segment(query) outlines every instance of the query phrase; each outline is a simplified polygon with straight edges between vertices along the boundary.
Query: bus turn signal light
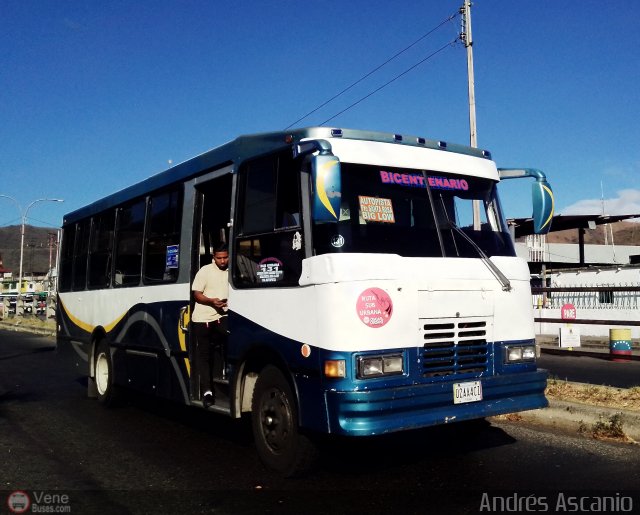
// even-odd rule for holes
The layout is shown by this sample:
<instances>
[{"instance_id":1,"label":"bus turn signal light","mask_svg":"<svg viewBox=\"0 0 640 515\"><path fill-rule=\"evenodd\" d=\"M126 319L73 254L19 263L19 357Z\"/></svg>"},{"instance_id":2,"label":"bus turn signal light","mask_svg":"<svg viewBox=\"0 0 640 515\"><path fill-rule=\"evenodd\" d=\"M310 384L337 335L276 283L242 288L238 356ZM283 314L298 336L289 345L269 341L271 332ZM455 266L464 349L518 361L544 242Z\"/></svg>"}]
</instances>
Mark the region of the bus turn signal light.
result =
<instances>
[{"instance_id":1,"label":"bus turn signal light","mask_svg":"<svg viewBox=\"0 0 640 515\"><path fill-rule=\"evenodd\" d=\"M332 378L342 378L346 377L346 365L345 360L326 360L324 363L324 373L325 377Z\"/></svg>"}]
</instances>

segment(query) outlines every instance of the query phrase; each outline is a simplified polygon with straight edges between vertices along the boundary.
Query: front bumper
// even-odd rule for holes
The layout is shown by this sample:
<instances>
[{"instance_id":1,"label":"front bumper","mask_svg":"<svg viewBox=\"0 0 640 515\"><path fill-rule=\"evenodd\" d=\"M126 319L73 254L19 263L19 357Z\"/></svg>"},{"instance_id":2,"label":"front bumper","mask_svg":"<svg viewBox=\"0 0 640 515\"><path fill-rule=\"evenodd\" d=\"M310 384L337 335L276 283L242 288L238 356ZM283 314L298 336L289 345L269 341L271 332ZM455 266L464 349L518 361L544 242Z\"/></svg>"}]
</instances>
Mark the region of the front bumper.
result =
<instances>
[{"instance_id":1,"label":"front bumper","mask_svg":"<svg viewBox=\"0 0 640 515\"><path fill-rule=\"evenodd\" d=\"M453 381L405 386L375 390L345 391L329 391L325 393L329 417L329 433L356 436L366 436L466 420L547 407L548 402L544 395L548 373L543 369L538 371L482 377L483 400L462 404L453 404Z\"/></svg>"}]
</instances>

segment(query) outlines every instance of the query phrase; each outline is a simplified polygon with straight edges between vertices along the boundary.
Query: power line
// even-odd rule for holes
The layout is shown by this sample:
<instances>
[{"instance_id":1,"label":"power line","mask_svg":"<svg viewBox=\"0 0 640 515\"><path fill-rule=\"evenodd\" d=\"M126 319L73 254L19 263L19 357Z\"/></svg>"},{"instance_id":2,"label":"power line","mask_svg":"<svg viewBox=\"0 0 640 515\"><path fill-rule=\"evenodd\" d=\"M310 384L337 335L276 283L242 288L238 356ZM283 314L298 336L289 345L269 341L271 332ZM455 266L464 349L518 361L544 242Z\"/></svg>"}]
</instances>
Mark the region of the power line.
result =
<instances>
[{"instance_id":1,"label":"power line","mask_svg":"<svg viewBox=\"0 0 640 515\"><path fill-rule=\"evenodd\" d=\"M21 221L21 219L19 218L16 218L5 221L0 222L0 227L5 227L17 225L20 225Z\"/></svg>"},{"instance_id":2,"label":"power line","mask_svg":"<svg viewBox=\"0 0 640 515\"><path fill-rule=\"evenodd\" d=\"M54 224L50 221L41 220L37 218L31 217L28 219L41 224L44 224L37 227L42 227L47 226L51 228L59 228L59 225ZM27 224L30 225L32 224Z\"/></svg>"},{"instance_id":3,"label":"power line","mask_svg":"<svg viewBox=\"0 0 640 515\"><path fill-rule=\"evenodd\" d=\"M457 12L448 17L408 46L398 52L381 64L354 82L332 97L285 128L284 131L292 127L319 110L351 89L364 80L413 47L460 14Z\"/></svg>"},{"instance_id":4,"label":"power line","mask_svg":"<svg viewBox=\"0 0 640 515\"><path fill-rule=\"evenodd\" d=\"M459 38L456 38L443 46L428 56L395 77L368 94L334 115L321 123L319 125L323 125L327 123L365 100L389 85L405 75L417 67L433 57L444 50L448 47L453 45L457 42Z\"/></svg>"}]
</instances>

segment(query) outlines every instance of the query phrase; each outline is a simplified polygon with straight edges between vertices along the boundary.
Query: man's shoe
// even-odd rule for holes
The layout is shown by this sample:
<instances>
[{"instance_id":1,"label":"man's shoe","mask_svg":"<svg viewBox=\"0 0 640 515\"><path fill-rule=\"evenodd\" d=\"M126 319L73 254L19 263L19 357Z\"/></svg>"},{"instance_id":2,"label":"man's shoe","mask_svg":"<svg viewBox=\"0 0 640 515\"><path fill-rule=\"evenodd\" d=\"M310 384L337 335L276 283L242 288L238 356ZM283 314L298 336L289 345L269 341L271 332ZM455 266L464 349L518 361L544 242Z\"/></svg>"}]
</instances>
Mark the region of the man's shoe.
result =
<instances>
[{"instance_id":1,"label":"man's shoe","mask_svg":"<svg viewBox=\"0 0 640 515\"><path fill-rule=\"evenodd\" d=\"M212 392L213 391L206 391L203 396L202 399L203 405L205 409L207 409L212 405L214 404L215 400L214 396Z\"/></svg>"}]
</instances>

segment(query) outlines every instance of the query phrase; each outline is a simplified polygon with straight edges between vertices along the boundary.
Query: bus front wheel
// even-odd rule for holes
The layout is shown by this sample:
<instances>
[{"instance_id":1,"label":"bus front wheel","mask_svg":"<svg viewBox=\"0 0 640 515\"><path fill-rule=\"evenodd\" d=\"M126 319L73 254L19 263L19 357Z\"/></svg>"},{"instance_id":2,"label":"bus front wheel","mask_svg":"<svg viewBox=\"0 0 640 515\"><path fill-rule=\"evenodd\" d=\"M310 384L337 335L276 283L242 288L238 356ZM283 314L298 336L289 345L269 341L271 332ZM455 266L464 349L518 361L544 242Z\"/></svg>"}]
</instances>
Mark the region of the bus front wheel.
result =
<instances>
[{"instance_id":1,"label":"bus front wheel","mask_svg":"<svg viewBox=\"0 0 640 515\"><path fill-rule=\"evenodd\" d=\"M260 373L255 386L252 401L252 425L254 437L259 456L266 466L279 472L288 477L302 474L311 468L317 456L317 450L315 445L309 437L300 433L298 426L297 407L291 387L280 370L273 366L268 366Z\"/></svg>"},{"instance_id":2,"label":"bus front wheel","mask_svg":"<svg viewBox=\"0 0 640 515\"><path fill-rule=\"evenodd\" d=\"M114 383L114 375L113 362L109 346L106 342L102 342L97 346L95 361L95 383L98 401L102 404L109 407L116 405L119 397L118 393L118 389Z\"/></svg>"}]
</instances>

